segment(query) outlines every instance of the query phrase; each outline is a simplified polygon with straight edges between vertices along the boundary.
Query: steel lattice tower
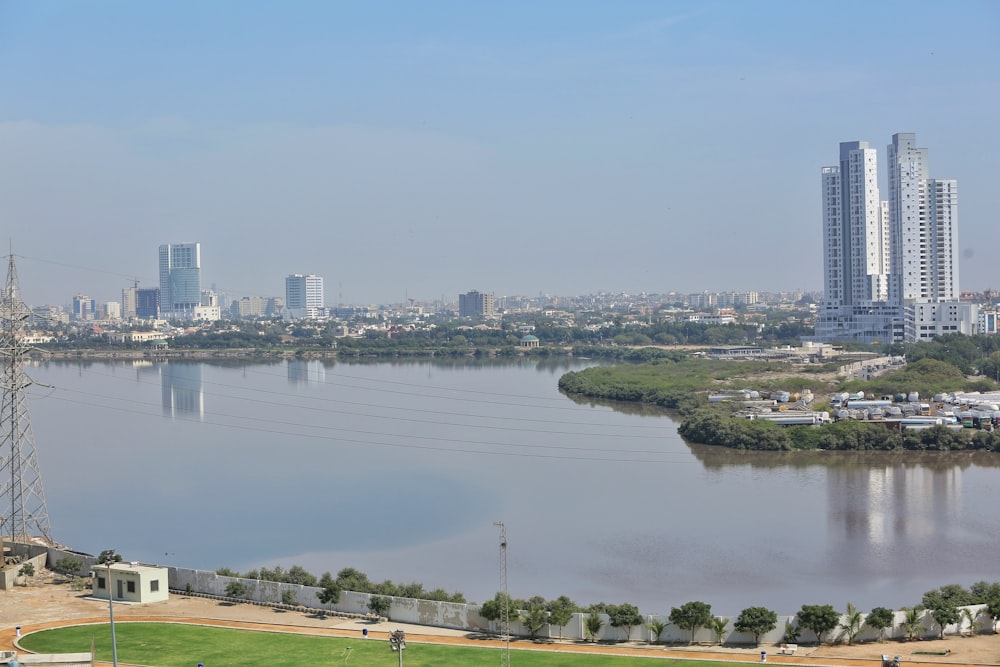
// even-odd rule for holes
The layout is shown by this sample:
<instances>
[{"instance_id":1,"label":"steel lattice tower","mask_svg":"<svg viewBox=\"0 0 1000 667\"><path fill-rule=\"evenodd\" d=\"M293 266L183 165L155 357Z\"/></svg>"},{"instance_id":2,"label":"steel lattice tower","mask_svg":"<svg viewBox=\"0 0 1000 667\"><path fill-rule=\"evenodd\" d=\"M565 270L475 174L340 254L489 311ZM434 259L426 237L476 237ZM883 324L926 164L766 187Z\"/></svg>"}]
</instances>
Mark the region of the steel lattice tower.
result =
<instances>
[{"instance_id":1,"label":"steel lattice tower","mask_svg":"<svg viewBox=\"0 0 1000 667\"><path fill-rule=\"evenodd\" d=\"M503 602L501 613L501 658L500 663L501 667L510 667L510 601L507 582L507 540L504 522L498 521L493 524L500 528L500 586Z\"/></svg>"},{"instance_id":2,"label":"steel lattice tower","mask_svg":"<svg viewBox=\"0 0 1000 667\"><path fill-rule=\"evenodd\" d=\"M0 301L0 363L2 367L2 404L0 408L0 514L0 536L8 536L16 541L28 542L32 537L41 536L51 542L49 520L44 495L41 475L37 461L26 395L26 389L33 383L24 371L23 362L28 346L23 343L24 324L32 313L20 298L14 258L13 253L9 257L7 280Z\"/></svg>"}]
</instances>

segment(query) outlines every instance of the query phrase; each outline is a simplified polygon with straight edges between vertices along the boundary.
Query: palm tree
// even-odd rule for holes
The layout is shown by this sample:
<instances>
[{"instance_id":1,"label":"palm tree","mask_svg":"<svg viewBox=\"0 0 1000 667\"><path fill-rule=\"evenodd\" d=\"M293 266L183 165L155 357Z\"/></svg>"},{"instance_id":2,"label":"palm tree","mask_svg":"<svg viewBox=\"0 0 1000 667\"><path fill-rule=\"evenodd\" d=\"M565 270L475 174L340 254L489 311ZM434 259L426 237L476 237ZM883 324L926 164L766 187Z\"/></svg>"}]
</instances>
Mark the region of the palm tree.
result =
<instances>
[{"instance_id":1,"label":"palm tree","mask_svg":"<svg viewBox=\"0 0 1000 667\"><path fill-rule=\"evenodd\" d=\"M653 643L657 643L663 631L667 626L662 620L653 620L647 623L647 627L651 632L653 636Z\"/></svg>"},{"instance_id":2,"label":"palm tree","mask_svg":"<svg viewBox=\"0 0 1000 667\"><path fill-rule=\"evenodd\" d=\"M919 634L923 609L919 605L912 607L904 607L905 617L901 625L909 641L916 639Z\"/></svg>"},{"instance_id":3,"label":"palm tree","mask_svg":"<svg viewBox=\"0 0 1000 667\"><path fill-rule=\"evenodd\" d=\"M597 642L597 637L604 625L604 621L597 612L591 612L585 620L586 635L594 642Z\"/></svg>"},{"instance_id":4,"label":"palm tree","mask_svg":"<svg viewBox=\"0 0 1000 667\"><path fill-rule=\"evenodd\" d=\"M727 617L713 617L710 622L709 628L713 633L716 639L717 644L722 645L725 631L730 619Z\"/></svg>"},{"instance_id":5,"label":"palm tree","mask_svg":"<svg viewBox=\"0 0 1000 667\"><path fill-rule=\"evenodd\" d=\"M848 640L848 645L853 645L853 641L860 631L863 620L862 614L852 603L848 603L845 614L846 618L846 623L840 625L844 630Z\"/></svg>"},{"instance_id":6,"label":"palm tree","mask_svg":"<svg viewBox=\"0 0 1000 667\"><path fill-rule=\"evenodd\" d=\"M971 635L975 634L975 619L976 615L967 607L963 607L961 610L961 622L960 627L964 626L967 621L968 623L968 634ZM965 634L964 632L960 634Z\"/></svg>"}]
</instances>

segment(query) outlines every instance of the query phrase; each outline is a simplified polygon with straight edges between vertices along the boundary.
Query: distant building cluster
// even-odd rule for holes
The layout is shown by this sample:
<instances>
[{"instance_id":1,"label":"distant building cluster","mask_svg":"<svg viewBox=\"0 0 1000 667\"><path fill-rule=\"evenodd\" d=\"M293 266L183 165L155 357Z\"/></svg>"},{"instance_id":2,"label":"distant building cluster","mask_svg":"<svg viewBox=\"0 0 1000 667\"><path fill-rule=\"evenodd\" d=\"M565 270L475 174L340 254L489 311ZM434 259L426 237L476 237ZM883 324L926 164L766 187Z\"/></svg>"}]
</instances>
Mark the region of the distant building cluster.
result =
<instances>
[{"instance_id":1,"label":"distant building cluster","mask_svg":"<svg viewBox=\"0 0 1000 667\"><path fill-rule=\"evenodd\" d=\"M418 301L410 297L400 304L326 306L323 276L297 272L284 277L284 296L247 295L236 297L203 287L201 243L161 244L158 249L158 286L141 287L138 280L121 292L121 301L101 303L81 292L74 295L71 305L34 307L38 322L85 323L117 343L161 342L169 324L259 319L314 320L308 325L342 337L382 331L390 336L400 331L436 326L427 318L447 316L491 321L472 325L498 327L497 321L525 314L544 316L565 327L602 328L612 321L637 326L669 321L715 326L750 325L763 328L778 310L790 311L780 321L801 328L815 325L815 335L802 337L807 342L915 342L946 333L994 334L1000 331L999 292L960 293L958 275L958 197L956 180L930 178L926 149L917 147L915 134L895 134L887 150L888 197L883 199L878 185L878 152L863 141L841 143L839 164L821 168L823 225L824 293L770 292L757 290L647 293L600 293L574 296L496 296L491 292L473 290L459 294L456 300ZM519 344L527 348L539 342L528 330Z\"/></svg>"},{"instance_id":2,"label":"distant building cluster","mask_svg":"<svg viewBox=\"0 0 1000 667\"><path fill-rule=\"evenodd\" d=\"M114 301L98 304L90 297L80 293L74 295L70 312L66 314L56 307L46 306L34 309L38 315L50 321L63 322L154 320L172 320L185 322L216 321L227 317L232 319L275 318L297 319L326 317L328 313L324 300L323 277L313 274L292 274L285 279L285 296L249 296L233 299L202 287L201 243L161 244L158 249L158 269L159 281L157 287L140 287L138 281L122 290L120 303Z\"/></svg>"},{"instance_id":3,"label":"distant building cluster","mask_svg":"<svg viewBox=\"0 0 1000 667\"><path fill-rule=\"evenodd\" d=\"M852 340L867 342L915 342L946 333L976 334L979 322L977 305L959 300L958 251L958 188L956 180L929 178L928 149L917 147L914 133L896 133L887 148L888 200L881 199L878 181L878 152L863 141L841 143L839 164L821 169L823 224L824 296L817 318L814 341Z\"/></svg>"}]
</instances>

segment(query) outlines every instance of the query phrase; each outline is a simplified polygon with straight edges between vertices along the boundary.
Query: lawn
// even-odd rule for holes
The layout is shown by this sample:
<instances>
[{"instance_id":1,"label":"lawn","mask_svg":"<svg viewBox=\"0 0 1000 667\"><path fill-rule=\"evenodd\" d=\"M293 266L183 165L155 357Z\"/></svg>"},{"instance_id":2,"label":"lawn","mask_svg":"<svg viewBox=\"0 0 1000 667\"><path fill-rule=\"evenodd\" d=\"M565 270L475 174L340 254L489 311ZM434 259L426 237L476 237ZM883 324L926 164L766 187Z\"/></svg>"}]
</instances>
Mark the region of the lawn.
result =
<instances>
[{"instance_id":1,"label":"lawn","mask_svg":"<svg viewBox=\"0 0 1000 667\"><path fill-rule=\"evenodd\" d=\"M120 623L115 624L119 662L158 667L193 667L202 661L208 667L311 667L322 665L363 665L367 667L397 667L400 658L390 650L388 641L320 637L163 623ZM107 624L60 628L38 632L22 638L21 643L25 649L41 653L88 652L94 642L98 661L112 661L110 635ZM695 667L728 667L727 663L644 658L599 656L511 650L511 665L532 667L576 667L580 666L643 667L653 664ZM499 660L498 649L410 643L403 656L403 664L412 667L481 666Z\"/></svg>"}]
</instances>

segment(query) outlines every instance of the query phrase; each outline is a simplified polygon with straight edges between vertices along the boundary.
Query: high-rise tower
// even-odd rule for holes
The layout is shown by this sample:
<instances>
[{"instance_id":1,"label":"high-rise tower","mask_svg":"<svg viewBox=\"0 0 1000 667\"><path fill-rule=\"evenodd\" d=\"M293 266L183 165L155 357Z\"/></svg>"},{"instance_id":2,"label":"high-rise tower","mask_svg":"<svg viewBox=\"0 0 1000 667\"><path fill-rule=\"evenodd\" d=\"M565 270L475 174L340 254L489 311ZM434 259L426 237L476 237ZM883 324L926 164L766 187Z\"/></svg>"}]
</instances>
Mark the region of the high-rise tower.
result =
<instances>
[{"instance_id":1,"label":"high-rise tower","mask_svg":"<svg viewBox=\"0 0 1000 667\"><path fill-rule=\"evenodd\" d=\"M459 294L459 315L462 317L478 317L489 318L494 316L495 312L495 302L493 293L481 293L474 290L464 294Z\"/></svg>"},{"instance_id":2,"label":"high-rise tower","mask_svg":"<svg viewBox=\"0 0 1000 667\"><path fill-rule=\"evenodd\" d=\"M927 149L917 147L914 133L895 133L888 148L888 201L879 201L876 151L865 142L849 142L840 144L840 166L822 168L824 275L825 298L816 324L816 340L859 340L867 342L910 342L952 332L974 334L978 317L975 305L959 302L957 181L928 178Z\"/></svg>"},{"instance_id":3,"label":"high-rise tower","mask_svg":"<svg viewBox=\"0 0 1000 667\"><path fill-rule=\"evenodd\" d=\"M888 297L889 261L889 230L879 195L877 161L877 152L865 142L845 142L840 145L840 164L836 167L826 167L822 171L824 226L824 256L825 286L827 299L843 305L850 305L886 301Z\"/></svg>"},{"instance_id":4,"label":"high-rise tower","mask_svg":"<svg viewBox=\"0 0 1000 667\"><path fill-rule=\"evenodd\" d=\"M285 284L286 289L285 304L286 312L290 318L315 317L323 315L324 303L324 286L323 277L312 274L305 275L299 274L294 274L286 277Z\"/></svg>"},{"instance_id":5,"label":"high-rise tower","mask_svg":"<svg viewBox=\"0 0 1000 667\"><path fill-rule=\"evenodd\" d=\"M917 148L914 133L896 133L888 146L890 223L893 237L892 297L895 302L958 300L958 242L957 181L929 179L927 148Z\"/></svg>"},{"instance_id":6,"label":"high-rise tower","mask_svg":"<svg viewBox=\"0 0 1000 667\"><path fill-rule=\"evenodd\" d=\"M162 315L176 317L188 317L193 315L195 308L201 305L201 276L200 243L184 243L180 244L164 244L159 247L159 308Z\"/></svg>"}]
</instances>

